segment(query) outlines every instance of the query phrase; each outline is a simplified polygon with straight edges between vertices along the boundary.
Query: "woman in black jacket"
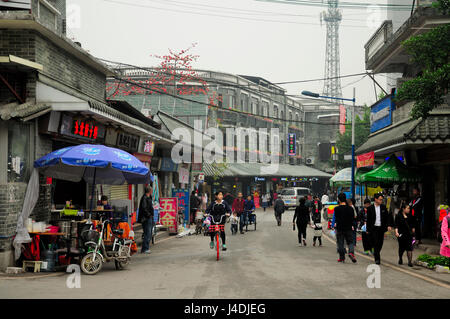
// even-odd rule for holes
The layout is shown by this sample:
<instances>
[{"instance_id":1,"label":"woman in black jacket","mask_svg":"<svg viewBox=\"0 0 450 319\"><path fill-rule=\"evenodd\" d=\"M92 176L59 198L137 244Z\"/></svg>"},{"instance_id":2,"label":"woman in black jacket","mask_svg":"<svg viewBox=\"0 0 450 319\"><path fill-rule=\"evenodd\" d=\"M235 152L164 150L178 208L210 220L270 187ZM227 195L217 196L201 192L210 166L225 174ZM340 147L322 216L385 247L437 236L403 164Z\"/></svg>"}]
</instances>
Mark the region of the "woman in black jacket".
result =
<instances>
[{"instance_id":1,"label":"woman in black jacket","mask_svg":"<svg viewBox=\"0 0 450 319\"><path fill-rule=\"evenodd\" d=\"M401 207L395 219L395 234L398 239L399 249L399 259L398 263L401 265L403 263L402 258L405 251L407 252L408 262L408 266L411 267L413 266L412 261L413 239L415 232L415 221L414 217L410 215L410 205L402 203Z\"/></svg>"},{"instance_id":2,"label":"woman in black jacket","mask_svg":"<svg viewBox=\"0 0 450 319\"><path fill-rule=\"evenodd\" d=\"M303 245L306 246L306 233L307 225L311 222L309 209L305 204L306 200L303 196L300 200L300 205L296 208L293 220L294 229L295 231L295 224L297 224L298 232L299 247L300 246L302 246L302 241L303 241ZM302 239L303 236L303 240Z\"/></svg>"}]
</instances>

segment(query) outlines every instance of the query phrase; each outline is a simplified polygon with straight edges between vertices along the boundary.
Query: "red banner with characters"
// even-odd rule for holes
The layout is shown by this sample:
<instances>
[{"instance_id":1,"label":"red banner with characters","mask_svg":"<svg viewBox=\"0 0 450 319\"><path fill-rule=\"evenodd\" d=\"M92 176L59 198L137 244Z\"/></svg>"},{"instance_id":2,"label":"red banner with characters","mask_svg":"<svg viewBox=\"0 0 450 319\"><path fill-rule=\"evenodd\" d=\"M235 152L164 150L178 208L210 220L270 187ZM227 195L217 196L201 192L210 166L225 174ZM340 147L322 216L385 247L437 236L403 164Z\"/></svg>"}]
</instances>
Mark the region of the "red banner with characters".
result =
<instances>
[{"instance_id":1,"label":"red banner with characters","mask_svg":"<svg viewBox=\"0 0 450 319\"><path fill-rule=\"evenodd\" d=\"M177 222L178 202L178 198L160 198L160 221L163 226L167 227L170 233L177 233L178 227Z\"/></svg>"},{"instance_id":2,"label":"red banner with characters","mask_svg":"<svg viewBox=\"0 0 450 319\"><path fill-rule=\"evenodd\" d=\"M374 151L357 156L357 168L371 166L375 165L374 164Z\"/></svg>"}]
</instances>

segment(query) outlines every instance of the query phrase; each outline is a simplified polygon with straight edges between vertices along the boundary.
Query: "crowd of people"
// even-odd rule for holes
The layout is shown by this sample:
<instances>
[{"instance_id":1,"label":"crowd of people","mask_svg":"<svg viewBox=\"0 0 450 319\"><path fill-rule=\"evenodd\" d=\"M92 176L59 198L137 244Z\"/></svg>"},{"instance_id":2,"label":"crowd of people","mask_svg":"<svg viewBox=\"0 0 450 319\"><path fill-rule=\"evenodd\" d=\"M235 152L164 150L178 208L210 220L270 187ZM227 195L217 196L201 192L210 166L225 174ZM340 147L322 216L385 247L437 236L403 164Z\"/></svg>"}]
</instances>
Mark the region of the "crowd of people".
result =
<instances>
[{"instance_id":1,"label":"crowd of people","mask_svg":"<svg viewBox=\"0 0 450 319\"><path fill-rule=\"evenodd\" d=\"M423 201L417 188L413 189L413 198L410 202L402 201L397 214L391 214L383 203L385 196L381 193L375 194L373 203L367 197L364 201L363 206L358 211L353 198L347 198L343 192L337 195L338 206L334 207L334 212L330 227L335 233L338 257L338 262L345 262L346 253L353 263L357 262L355 256L355 247L357 243L357 232L361 233L362 244L365 255L373 255L376 264L380 264L385 232L393 229L398 241L398 264L402 265L405 251L408 259L408 266L412 267L412 253L415 244L420 244L422 238L421 223L423 215ZM231 194L219 191L214 194L214 200L209 203L206 192L199 197L193 190L190 200L191 224L197 224L205 230L213 223L222 225L223 230L228 218L230 222L232 235L244 234L244 228L255 215L255 202L250 194L246 199L240 191L235 199ZM328 195L324 195L320 200L318 196L309 195L300 199L299 204L296 208L293 219L293 229L298 231L298 246L307 246L306 237L308 225L313 229L313 246L322 246L322 202L328 202ZM140 212L139 221L143 224L144 232L144 242L142 248L142 253L150 253L149 246L153 224L153 208L151 202L151 189L147 187L139 205ZM273 205L277 225L281 226L282 216L285 211L286 207L282 199L275 192L262 195L262 207L264 211ZM450 214L448 209L446 215L441 219L441 255L450 257ZM225 231L221 231L222 250L227 250ZM211 237L210 247L214 249L214 233L210 233Z\"/></svg>"}]
</instances>

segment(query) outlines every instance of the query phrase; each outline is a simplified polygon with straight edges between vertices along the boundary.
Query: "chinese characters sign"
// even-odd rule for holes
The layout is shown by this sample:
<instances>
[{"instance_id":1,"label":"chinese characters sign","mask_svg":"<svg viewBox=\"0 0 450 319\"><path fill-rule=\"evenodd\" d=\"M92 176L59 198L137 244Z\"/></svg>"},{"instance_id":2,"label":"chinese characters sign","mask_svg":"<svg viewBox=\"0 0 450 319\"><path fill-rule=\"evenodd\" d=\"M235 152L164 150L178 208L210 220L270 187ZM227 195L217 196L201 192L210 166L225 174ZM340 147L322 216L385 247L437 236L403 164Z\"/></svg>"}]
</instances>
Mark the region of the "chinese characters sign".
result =
<instances>
[{"instance_id":1,"label":"chinese characters sign","mask_svg":"<svg viewBox=\"0 0 450 319\"><path fill-rule=\"evenodd\" d=\"M357 167L360 168L360 167L373 166L374 164L374 151L357 156Z\"/></svg>"},{"instance_id":2,"label":"chinese characters sign","mask_svg":"<svg viewBox=\"0 0 450 319\"><path fill-rule=\"evenodd\" d=\"M296 154L296 134L294 133L289 133L288 136L288 155L291 156L295 156Z\"/></svg>"},{"instance_id":3,"label":"chinese characters sign","mask_svg":"<svg viewBox=\"0 0 450 319\"><path fill-rule=\"evenodd\" d=\"M71 133L75 135L79 135L79 136L96 140L98 136L98 126L94 124L86 122L82 120L74 120L73 122L72 131Z\"/></svg>"},{"instance_id":4,"label":"chinese characters sign","mask_svg":"<svg viewBox=\"0 0 450 319\"><path fill-rule=\"evenodd\" d=\"M148 154L153 155L155 143L151 141L145 141L144 146L144 152L146 153L150 153Z\"/></svg>"},{"instance_id":5,"label":"chinese characters sign","mask_svg":"<svg viewBox=\"0 0 450 319\"><path fill-rule=\"evenodd\" d=\"M169 231L169 233L177 233L177 219L178 203L178 199L176 198L160 198L160 222L161 222L163 226L167 227Z\"/></svg>"},{"instance_id":6,"label":"chinese characters sign","mask_svg":"<svg viewBox=\"0 0 450 319\"><path fill-rule=\"evenodd\" d=\"M172 196L177 198L179 207L184 211L184 218L186 222L187 224L189 220L189 199L190 201L189 195L189 191L184 189L173 189L172 192Z\"/></svg>"}]
</instances>

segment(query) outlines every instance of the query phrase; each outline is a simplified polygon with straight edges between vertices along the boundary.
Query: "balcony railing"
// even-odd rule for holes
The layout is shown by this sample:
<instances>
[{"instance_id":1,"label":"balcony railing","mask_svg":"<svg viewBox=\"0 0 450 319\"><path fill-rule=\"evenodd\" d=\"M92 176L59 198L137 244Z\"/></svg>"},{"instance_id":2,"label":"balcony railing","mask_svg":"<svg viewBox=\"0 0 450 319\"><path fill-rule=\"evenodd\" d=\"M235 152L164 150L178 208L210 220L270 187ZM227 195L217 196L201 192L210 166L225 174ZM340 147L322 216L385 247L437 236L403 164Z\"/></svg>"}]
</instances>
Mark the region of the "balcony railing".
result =
<instances>
[{"instance_id":1,"label":"balcony railing","mask_svg":"<svg viewBox=\"0 0 450 319\"><path fill-rule=\"evenodd\" d=\"M365 59L366 63L377 53L379 49L383 47L384 45L393 34L393 26L391 20L387 20L383 22L383 23L369 40L365 45Z\"/></svg>"}]
</instances>

